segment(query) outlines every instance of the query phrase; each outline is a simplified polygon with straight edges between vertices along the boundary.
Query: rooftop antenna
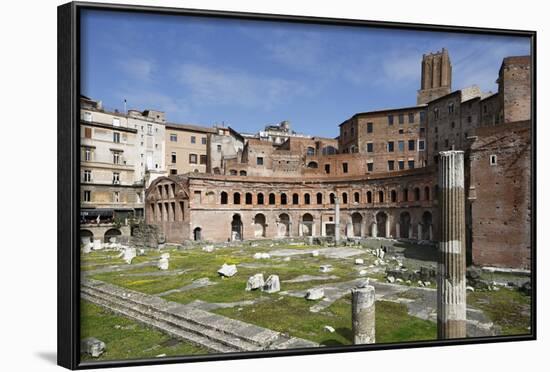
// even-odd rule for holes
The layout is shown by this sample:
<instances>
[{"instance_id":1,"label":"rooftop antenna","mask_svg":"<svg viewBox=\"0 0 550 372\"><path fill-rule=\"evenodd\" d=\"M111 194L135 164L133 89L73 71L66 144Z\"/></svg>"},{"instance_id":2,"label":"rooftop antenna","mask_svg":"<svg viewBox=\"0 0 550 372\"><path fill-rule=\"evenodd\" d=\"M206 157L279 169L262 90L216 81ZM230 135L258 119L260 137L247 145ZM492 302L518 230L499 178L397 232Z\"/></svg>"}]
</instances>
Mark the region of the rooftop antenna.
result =
<instances>
[{"instance_id":1,"label":"rooftop antenna","mask_svg":"<svg viewBox=\"0 0 550 372\"><path fill-rule=\"evenodd\" d=\"M127 101L128 100L124 99L124 114L128 113L127 112Z\"/></svg>"}]
</instances>

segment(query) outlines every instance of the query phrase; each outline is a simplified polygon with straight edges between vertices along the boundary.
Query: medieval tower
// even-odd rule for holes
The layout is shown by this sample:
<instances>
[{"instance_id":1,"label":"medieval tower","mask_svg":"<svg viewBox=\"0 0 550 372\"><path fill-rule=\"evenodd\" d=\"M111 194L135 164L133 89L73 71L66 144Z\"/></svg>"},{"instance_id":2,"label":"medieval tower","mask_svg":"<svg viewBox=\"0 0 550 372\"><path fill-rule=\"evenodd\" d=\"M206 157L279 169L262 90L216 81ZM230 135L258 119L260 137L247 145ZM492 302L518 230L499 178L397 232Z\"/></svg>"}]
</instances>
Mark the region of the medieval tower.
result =
<instances>
[{"instance_id":1,"label":"medieval tower","mask_svg":"<svg viewBox=\"0 0 550 372\"><path fill-rule=\"evenodd\" d=\"M421 88L418 92L417 97L417 104L423 104L448 94L451 92L452 68L447 50L444 47L441 52L432 53L423 55L421 75Z\"/></svg>"}]
</instances>

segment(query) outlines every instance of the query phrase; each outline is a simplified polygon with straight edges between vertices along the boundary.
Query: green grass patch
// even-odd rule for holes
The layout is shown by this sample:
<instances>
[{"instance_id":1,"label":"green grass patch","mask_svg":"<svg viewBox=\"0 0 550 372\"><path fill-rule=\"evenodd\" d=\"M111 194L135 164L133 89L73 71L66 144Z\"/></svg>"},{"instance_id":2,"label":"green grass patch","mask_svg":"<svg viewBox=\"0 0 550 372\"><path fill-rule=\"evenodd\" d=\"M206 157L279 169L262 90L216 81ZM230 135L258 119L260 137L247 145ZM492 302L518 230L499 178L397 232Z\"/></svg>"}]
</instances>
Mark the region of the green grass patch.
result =
<instances>
[{"instance_id":1,"label":"green grass patch","mask_svg":"<svg viewBox=\"0 0 550 372\"><path fill-rule=\"evenodd\" d=\"M81 361L121 360L150 358L163 354L167 356L177 356L207 354L208 350L190 343L172 338L160 332L125 317L119 316L101 307L86 301L81 301L81 338L94 337L106 343L106 350L99 358L94 358L86 354L81 355Z\"/></svg>"},{"instance_id":2,"label":"green grass patch","mask_svg":"<svg viewBox=\"0 0 550 372\"><path fill-rule=\"evenodd\" d=\"M502 335L521 335L530 333L531 319L530 313L531 305L531 297L512 289L502 288L498 291L479 291L468 293L467 301L469 305L482 310L496 325L500 327Z\"/></svg>"},{"instance_id":3,"label":"green grass patch","mask_svg":"<svg viewBox=\"0 0 550 372\"><path fill-rule=\"evenodd\" d=\"M348 295L337 301L326 309L318 313L313 313L308 310L315 303L304 299L286 296L242 308L217 309L216 313L271 329L297 337L307 339L328 346L348 345L352 344L351 316L351 297ZM436 339L436 324L408 315L406 305L379 300L376 304L376 335L377 343L389 343ZM335 332L331 333L324 330L325 325L333 327Z\"/></svg>"}]
</instances>

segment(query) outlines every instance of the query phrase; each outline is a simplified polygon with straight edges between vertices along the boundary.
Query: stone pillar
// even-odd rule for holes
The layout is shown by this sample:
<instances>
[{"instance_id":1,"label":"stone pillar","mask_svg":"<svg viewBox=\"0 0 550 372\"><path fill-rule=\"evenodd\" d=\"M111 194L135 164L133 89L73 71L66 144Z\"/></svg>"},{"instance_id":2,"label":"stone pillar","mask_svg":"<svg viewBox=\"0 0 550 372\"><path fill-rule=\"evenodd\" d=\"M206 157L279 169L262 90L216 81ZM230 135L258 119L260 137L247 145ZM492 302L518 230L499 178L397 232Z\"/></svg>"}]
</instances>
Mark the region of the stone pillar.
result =
<instances>
[{"instance_id":1,"label":"stone pillar","mask_svg":"<svg viewBox=\"0 0 550 372\"><path fill-rule=\"evenodd\" d=\"M433 225L431 224L429 224L429 240L433 240Z\"/></svg>"},{"instance_id":2,"label":"stone pillar","mask_svg":"<svg viewBox=\"0 0 550 372\"><path fill-rule=\"evenodd\" d=\"M352 326L353 340L354 344L370 344L375 343L375 291L374 287L369 285L363 288L352 289Z\"/></svg>"},{"instance_id":3,"label":"stone pillar","mask_svg":"<svg viewBox=\"0 0 550 372\"><path fill-rule=\"evenodd\" d=\"M417 240L422 240L422 224L420 223L418 223L417 228Z\"/></svg>"},{"instance_id":4,"label":"stone pillar","mask_svg":"<svg viewBox=\"0 0 550 372\"><path fill-rule=\"evenodd\" d=\"M408 237L409 239L413 239L413 226L411 221L409 224Z\"/></svg>"},{"instance_id":5,"label":"stone pillar","mask_svg":"<svg viewBox=\"0 0 550 372\"><path fill-rule=\"evenodd\" d=\"M376 222L372 224L372 237L377 237L378 233L377 227L377 223Z\"/></svg>"},{"instance_id":6,"label":"stone pillar","mask_svg":"<svg viewBox=\"0 0 550 372\"><path fill-rule=\"evenodd\" d=\"M400 224L399 222L395 224L396 228L396 232L395 236L396 238L400 238Z\"/></svg>"},{"instance_id":7,"label":"stone pillar","mask_svg":"<svg viewBox=\"0 0 550 372\"><path fill-rule=\"evenodd\" d=\"M441 236L439 244L439 266L437 292L438 318L438 339L445 339L462 338L466 337L466 277L465 220L464 169L464 151L445 151L439 153L439 172L438 177L439 191L439 201L441 224Z\"/></svg>"},{"instance_id":8,"label":"stone pillar","mask_svg":"<svg viewBox=\"0 0 550 372\"><path fill-rule=\"evenodd\" d=\"M349 221L346 225L346 235L349 239L350 238L354 237L354 227L352 223L350 222Z\"/></svg>"},{"instance_id":9,"label":"stone pillar","mask_svg":"<svg viewBox=\"0 0 550 372\"><path fill-rule=\"evenodd\" d=\"M340 211L339 198L336 194L335 199L335 242L339 244L340 238Z\"/></svg>"},{"instance_id":10,"label":"stone pillar","mask_svg":"<svg viewBox=\"0 0 550 372\"><path fill-rule=\"evenodd\" d=\"M385 237L387 238L391 237L390 224L390 217L389 215L385 215L387 216L386 221L386 233Z\"/></svg>"}]
</instances>

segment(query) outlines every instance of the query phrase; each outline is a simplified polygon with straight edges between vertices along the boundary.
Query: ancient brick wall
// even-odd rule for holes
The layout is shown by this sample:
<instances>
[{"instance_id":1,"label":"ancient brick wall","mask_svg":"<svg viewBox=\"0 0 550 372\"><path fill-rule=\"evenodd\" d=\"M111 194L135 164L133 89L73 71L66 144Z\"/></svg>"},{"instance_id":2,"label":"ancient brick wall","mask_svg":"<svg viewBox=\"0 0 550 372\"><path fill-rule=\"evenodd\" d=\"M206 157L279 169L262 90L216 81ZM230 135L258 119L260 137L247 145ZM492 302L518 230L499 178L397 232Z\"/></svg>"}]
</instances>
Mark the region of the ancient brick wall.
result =
<instances>
[{"instance_id":1,"label":"ancient brick wall","mask_svg":"<svg viewBox=\"0 0 550 372\"><path fill-rule=\"evenodd\" d=\"M169 242L180 243L184 240L195 240L194 230L199 229L203 240L216 241L226 241L234 238L232 232L237 231L241 239L298 237L303 236L328 236L334 234L335 210L336 197L339 197L341 214L341 236L380 236L425 239L434 238L438 229L432 224L437 220L434 214L434 196L436 192L433 182L433 171L423 170L406 171L402 176L387 174L377 178L355 177L343 177L331 180L319 178L306 181L286 178L240 177L193 175L164 178L157 181L147 190L147 222L161 226ZM375 222L378 226L372 229Z\"/></svg>"},{"instance_id":2,"label":"ancient brick wall","mask_svg":"<svg viewBox=\"0 0 550 372\"><path fill-rule=\"evenodd\" d=\"M522 56L520 57L508 57L504 59L499 74L499 91L501 95L503 111L503 118L505 123L531 119L531 83L530 56Z\"/></svg>"},{"instance_id":3,"label":"ancient brick wall","mask_svg":"<svg viewBox=\"0 0 550 372\"><path fill-rule=\"evenodd\" d=\"M530 268L531 236L531 206L530 202L531 172L531 164L530 121L505 124L495 127L481 128L476 131L476 138L472 145L469 156L470 162L470 181L468 198L471 210L471 247L473 264L479 265L526 268Z\"/></svg>"}]
</instances>

